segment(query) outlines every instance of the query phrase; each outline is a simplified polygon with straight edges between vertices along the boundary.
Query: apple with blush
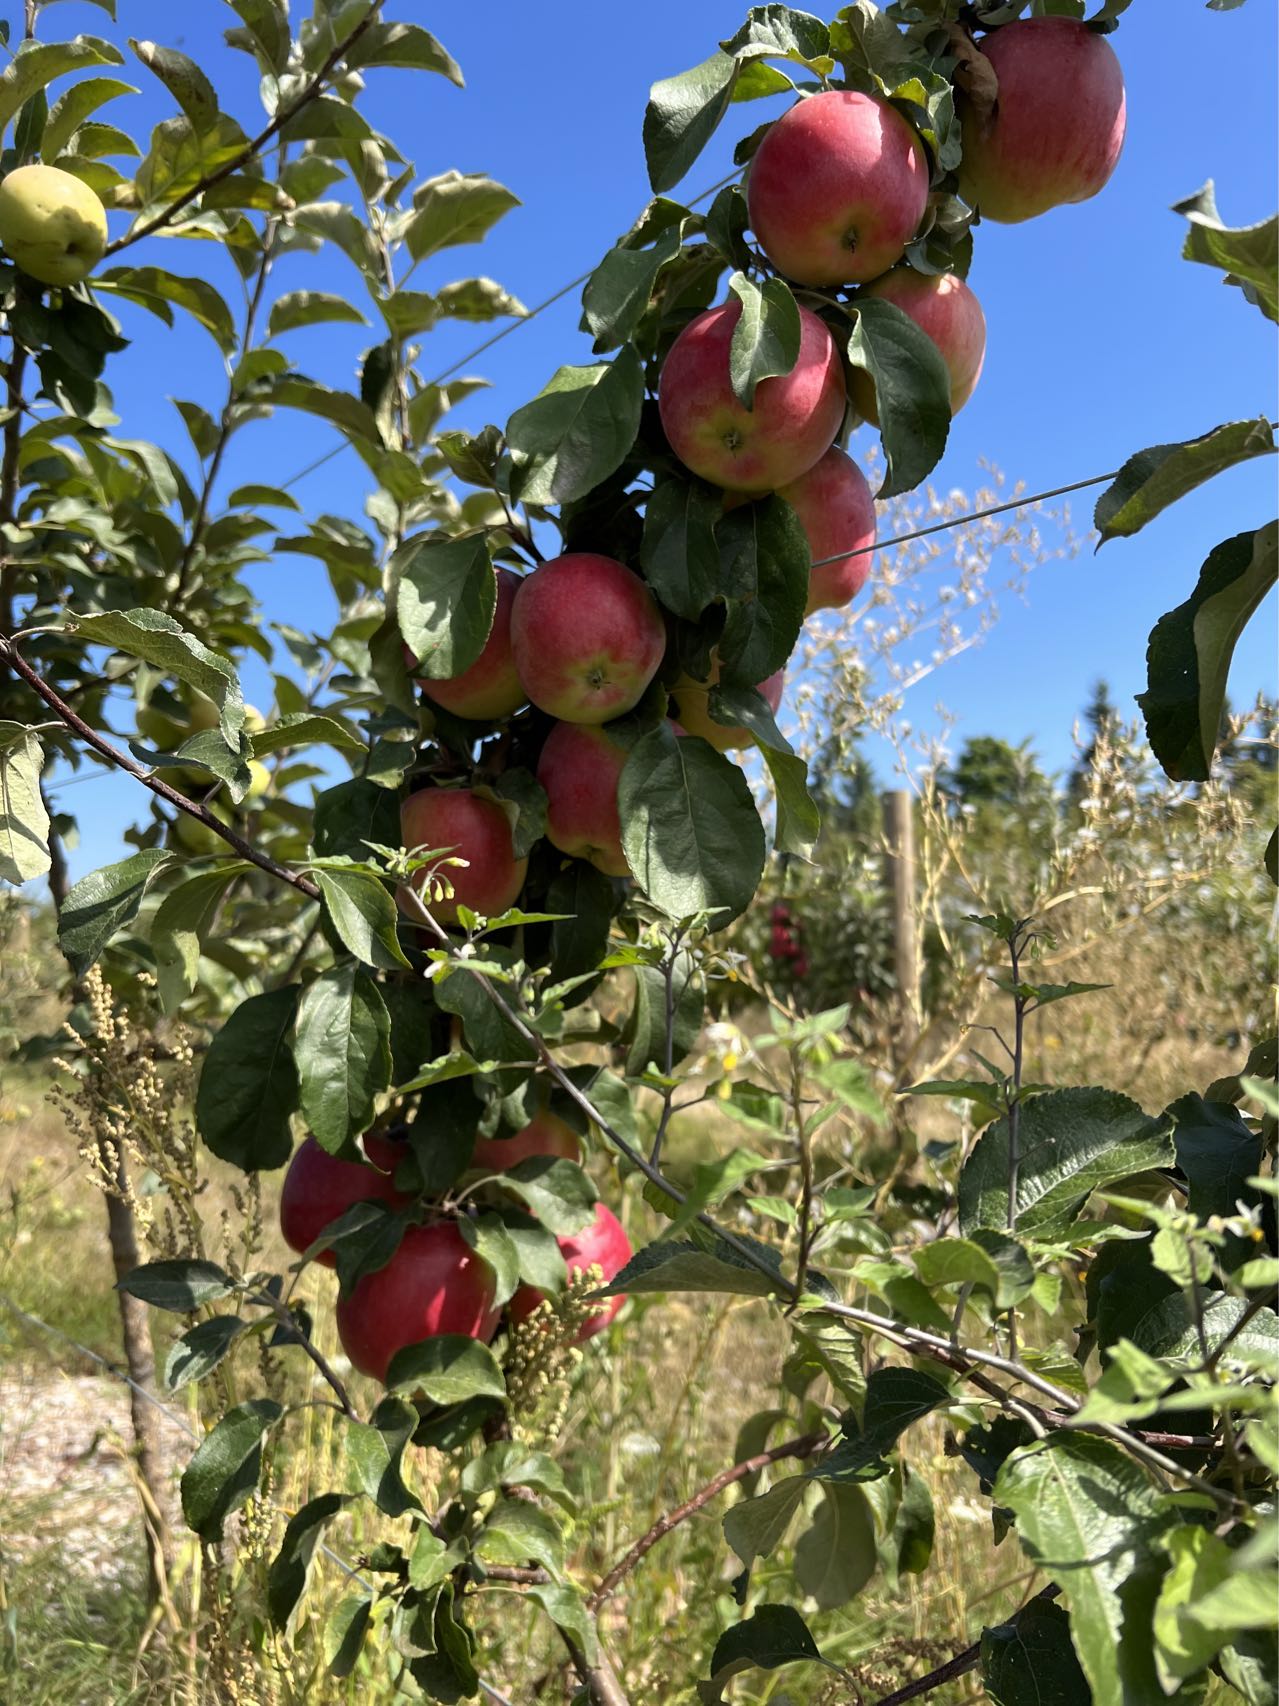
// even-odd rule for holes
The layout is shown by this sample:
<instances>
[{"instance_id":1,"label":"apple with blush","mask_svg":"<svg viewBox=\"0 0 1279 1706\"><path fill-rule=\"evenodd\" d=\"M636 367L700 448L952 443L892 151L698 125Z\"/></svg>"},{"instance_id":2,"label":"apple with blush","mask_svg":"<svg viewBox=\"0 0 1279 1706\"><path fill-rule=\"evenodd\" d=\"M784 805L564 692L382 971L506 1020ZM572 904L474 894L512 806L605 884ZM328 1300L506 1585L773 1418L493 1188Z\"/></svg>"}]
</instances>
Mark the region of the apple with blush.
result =
<instances>
[{"instance_id":1,"label":"apple with blush","mask_svg":"<svg viewBox=\"0 0 1279 1706\"><path fill-rule=\"evenodd\" d=\"M580 1232L556 1237L570 1276L596 1266L602 1271L602 1284L611 1281L631 1259L633 1251L626 1233L612 1211L601 1202L596 1205L595 1219ZM603 1300L600 1307L589 1316L577 1336L576 1342L580 1343L604 1330L616 1316L626 1300L625 1294ZM518 1322L528 1317L542 1300L543 1294L532 1287L522 1286L515 1293L508 1306L512 1319Z\"/></svg>"},{"instance_id":2,"label":"apple with blush","mask_svg":"<svg viewBox=\"0 0 1279 1706\"><path fill-rule=\"evenodd\" d=\"M507 1139L480 1139L475 1144L472 1166L493 1172L505 1171L532 1157L544 1156L579 1161L581 1152L580 1141L576 1133L564 1120L544 1109L531 1122Z\"/></svg>"},{"instance_id":3,"label":"apple with blush","mask_svg":"<svg viewBox=\"0 0 1279 1706\"><path fill-rule=\"evenodd\" d=\"M504 807L468 788L429 787L410 795L401 808L402 841L406 848L438 851L467 861L465 866L440 864L439 871L453 886L454 898L429 904L434 917L441 923L456 923L458 904L491 918L510 908L519 897L527 873L528 859L515 857L511 824ZM412 886L421 892L426 882L426 867L412 878Z\"/></svg>"},{"instance_id":4,"label":"apple with blush","mask_svg":"<svg viewBox=\"0 0 1279 1706\"><path fill-rule=\"evenodd\" d=\"M348 1296L339 1299L336 1315L340 1343L354 1368L384 1384L391 1359L402 1348L436 1336L457 1335L487 1341L495 1330L500 1312L494 1307L495 1285L492 1273L465 1241L454 1220L445 1220L408 1228L393 1258L381 1269L362 1275Z\"/></svg>"},{"instance_id":5,"label":"apple with blush","mask_svg":"<svg viewBox=\"0 0 1279 1706\"><path fill-rule=\"evenodd\" d=\"M971 397L982 371L986 346L986 321L978 299L963 279L950 272L929 276L901 266L865 287L857 296L889 301L906 313L937 346L949 374L951 414L957 414ZM850 393L855 407L871 424L880 424L874 387L867 372L860 369L853 372Z\"/></svg>"},{"instance_id":6,"label":"apple with blush","mask_svg":"<svg viewBox=\"0 0 1279 1706\"><path fill-rule=\"evenodd\" d=\"M314 1136L308 1136L297 1148L286 1171L280 1198L280 1226L286 1244L302 1255L324 1230L357 1202L379 1201L398 1208L413 1199L395 1187L394 1173L405 1152L404 1144L385 1134L370 1131L360 1140L368 1164L338 1158L324 1150ZM332 1250L325 1250L315 1259L332 1268L336 1261Z\"/></svg>"},{"instance_id":7,"label":"apple with blush","mask_svg":"<svg viewBox=\"0 0 1279 1706\"><path fill-rule=\"evenodd\" d=\"M622 847L617 785L628 755L627 750L614 742L603 728L560 722L555 725L542 748L536 775L547 796L546 838L557 848L570 856L585 859L607 876L624 877L631 873Z\"/></svg>"},{"instance_id":8,"label":"apple with blush","mask_svg":"<svg viewBox=\"0 0 1279 1706\"><path fill-rule=\"evenodd\" d=\"M809 545L811 563L806 616L821 608L843 608L858 594L870 574L877 531L875 504L868 482L856 462L835 446L806 474L778 492L796 511Z\"/></svg>"},{"instance_id":9,"label":"apple with blush","mask_svg":"<svg viewBox=\"0 0 1279 1706\"><path fill-rule=\"evenodd\" d=\"M512 654L527 697L542 711L569 723L597 725L623 714L636 706L656 672L667 646L665 625L651 590L637 574L615 559L589 552L572 552L543 563L521 582L514 600L511 622Z\"/></svg>"}]
</instances>

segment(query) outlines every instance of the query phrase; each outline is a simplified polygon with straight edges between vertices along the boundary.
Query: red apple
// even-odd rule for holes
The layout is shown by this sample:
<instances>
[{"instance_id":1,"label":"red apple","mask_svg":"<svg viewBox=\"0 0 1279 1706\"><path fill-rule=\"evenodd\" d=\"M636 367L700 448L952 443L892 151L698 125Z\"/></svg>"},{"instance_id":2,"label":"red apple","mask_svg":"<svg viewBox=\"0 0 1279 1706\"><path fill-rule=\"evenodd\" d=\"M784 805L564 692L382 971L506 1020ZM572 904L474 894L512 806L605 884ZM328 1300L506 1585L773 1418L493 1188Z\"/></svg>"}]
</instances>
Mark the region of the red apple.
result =
<instances>
[{"instance_id":1,"label":"red apple","mask_svg":"<svg viewBox=\"0 0 1279 1706\"><path fill-rule=\"evenodd\" d=\"M953 274L925 275L903 266L868 285L859 295L885 300L902 309L938 347L949 373L951 413L956 414L970 398L983 368L986 342L986 323L979 301L965 282ZM850 389L853 403L866 420L879 425L874 386L865 371L854 370Z\"/></svg>"},{"instance_id":2,"label":"red apple","mask_svg":"<svg viewBox=\"0 0 1279 1706\"><path fill-rule=\"evenodd\" d=\"M704 739L721 752L746 749L756 744L756 737L746 728L716 723L709 713L709 693L719 680L721 666L713 655L710 675L703 683L685 675L672 689L672 697L679 715L674 724L679 733ZM774 714L779 707L783 691L785 672L782 668L757 686Z\"/></svg>"},{"instance_id":3,"label":"red apple","mask_svg":"<svg viewBox=\"0 0 1279 1706\"><path fill-rule=\"evenodd\" d=\"M408 1228L396 1253L385 1267L362 1277L348 1296L339 1300L336 1313L338 1332L344 1350L355 1369L383 1383L392 1357L401 1348L435 1336L458 1335L485 1340L491 1337L500 1314L493 1306L495 1287L491 1272L466 1243L453 1220Z\"/></svg>"},{"instance_id":4,"label":"red apple","mask_svg":"<svg viewBox=\"0 0 1279 1706\"><path fill-rule=\"evenodd\" d=\"M808 541L812 563L806 615L823 608L842 608L852 601L868 578L874 557L867 548L876 541L876 510L870 487L857 464L839 448L832 448L807 474L781 489L779 494L796 510ZM861 552L856 555L838 556L839 552Z\"/></svg>"},{"instance_id":5,"label":"red apple","mask_svg":"<svg viewBox=\"0 0 1279 1706\"><path fill-rule=\"evenodd\" d=\"M801 346L794 369L787 375L762 380L755 390L752 410L746 410L734 395L730 380L730 346L742 306L736 299L698 315L679 335L665 359L659 381L659 405L662 424L675 455L696 474L730 491L766 493L799 477L825 454L840 428L846 408L844 380L834 341L823 321L801 307Z\"/></svg>"},{"instance_id":6,"label":"red apple","mask_svg":"<svg viewBox=\"0 0 1279 1706\"><path fill-rule=\"evenodd\" d=\"M412 1199L395 1189L394 1172L404 1153L404 1145L382 1134L368 1132L361 1142L370 1165L343 1160L327 1153L311 1135L296 1149L285 1175L280 1200L280 1227L286 1243L295 1251L303 1254L328 1226L357 1202L380 1201L398 1207ZM334 1253L327 1249L315 1259L329 1267L336 1265Z\"/></svg>"},{"instance_id":7,"label":"red apple","mask_svg":"<svg viewBox=\"0 0 1279 1706\"><path fill-rule=\"evenodd\" d=\"M442 923L456 922L458 903L490 917L500 914L517 901L527 873L528 858L515 858L510 820L501 806L466 789L429 788L410 795L401 808L402 842L407 849L448 850L452 856L467 860L466 867L439 866L454 888L454 899L431 905L432 914ZM413 886L420 891L425 884L425 869L413 878Z\"/></svg>"},{"instance_id":8,"label":"red apple","mask_svg":"<svg viewBox=\"0 0 1279 1706\"><path fill-rule=\"evenodd\" d=\"M528 699L547 713L570 723L600 724L631 710L640 699L661 662L666 642L665 626L652 593L638 575L610 557L582 552L566 554L542 564L520 584L514 605L511 628L515 662Z\"/></svg>"},{"instance_id":9,"label":"red apple","mask_svg":"<svg viewBox=\"0 0 1279 1706\"><path fill-rule=\"evenodd\" d=\"M622 847L618 805L618 783L628 752L611 740L602 729L561 722L552 729L539 758L537 776L548 797L546 836L557 849L572 856L584 858L608 876L628 876L630 872Z\"/></svg>"},{"instance_id":10,"label":"red apple","mask_svg":"<svg viewBox=\"0 0 1279 1706\"><path fill-rule=\"evenodd\" d=\"M526 1126L507 1139L477 1140L474 1151L472 1165L493 1172L506 1171L529 1157L545 1156L579 1160L581 1151L578 1136L565 1121L547 1111L542 1111Z\"/></svg>"},{"instance_id":11,"label":"red apple","mask_svg":"<svg viewBox=\"0 0 1279 1706\"><path fill-rule=\"evenodd\" d=\"M495 721L509 716L527 701L514 661L510 633L512 608L522 578L507 567L495 569L497 586L496 604L491 630L478 659L459 675L442 680L418 679L432 700L459 717L479 721ZM411 670L417 660L406 645L404 654Z\"/></svg>"},{"instance_id":12,"label":"red apple","mask_svg":"<svg viewBox=\"0 0 1279 1706\"><path fill-rule=\"evenodd\" d=\"M557 1237L557 1242L564 1256L568 1273L572 1275L596 1265L602 1270L604 1284L612 1280L631 1258L633 1251L625 1232L612 1212L602 1202L597 1204L594 1221L579 1233ZM577 1337L579 1343L602 1331L615 1317L626 1300L624 1294L608 1299L587 1319ZM524 1320L536 1307L544 1295L530 1286L522 1286L516 1291L508 1306L512 1320Z\"/></svg>"},{"instance_id":13,"label":"red apple","mask_svg":"<svg viewBox=\"0 0 1279 1706\"><path fill-rule=\"evenodd\" d=\"M979 113L969 101L961 102L963 155L959 171L960 194L986 219L1010 224L1025 221L1059 205L1086 201L1102 190L1116 166L1125 137L1126 107L1122 70L1108 39L1075 19L1055 16L1016 20L984 36L979 47L998 77L998 97L989 116Z\"/></svg>"},{"instance_id":14,"label":"red apple","mask_svg":"<svg viewBox=\"0 0 1279 1706\"><path fill-rule=\"evenodd\" d=\"M765 253L783 275L801 284L824 287L874 279L897 262L918 229L927 201L930 169L919 137L901 113L880 97L847 91L831 91L808 97L789 109L766 133L750 165L747 188L750 223Z\"/></svg>"}]
</instances>

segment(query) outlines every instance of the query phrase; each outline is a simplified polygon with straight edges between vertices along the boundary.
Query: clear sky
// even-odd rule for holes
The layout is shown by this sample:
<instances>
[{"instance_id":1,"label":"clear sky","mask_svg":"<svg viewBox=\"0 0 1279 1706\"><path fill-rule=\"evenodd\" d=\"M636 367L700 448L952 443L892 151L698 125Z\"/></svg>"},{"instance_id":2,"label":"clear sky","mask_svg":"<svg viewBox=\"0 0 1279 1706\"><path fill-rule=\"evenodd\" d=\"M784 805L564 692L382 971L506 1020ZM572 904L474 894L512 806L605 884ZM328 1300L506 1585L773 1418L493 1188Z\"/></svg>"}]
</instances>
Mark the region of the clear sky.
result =
<instances>
[{"instance_id":1,"label":"clear sky","mask_svg":"<svg viewBox=\"0 0 1279 1706\"><path fill-rule=\"evenodd\" d=\"M1129 138L1113 180L1099 198L1019 226L982 226L970 279L989 322L988 360L977 394L955 424L935 484L973 488L983 456L1034 491L1113 469L1135 450L1276 408L1274 328L1212 269L1179 260L1185 223L1168 208L1213 177L1223 219L1244 225L1275 210L1276 8L1263 0L1217 14L1197 0L1135 0L1111 40L1125 68ZM480 247L447 250L414 277L422 289L477 272L493 276L531 307L593 264L640 211L648 195L640 128L649 84L701 60L738 27L745 7L722 0L650 0L641 8L583 0L441 8L392 0L387 14L430 26L463 66L464 92L439 79L374 70L364 112L428 175L454 167L500 178L523 200ZM1189 595L1202 559L1217 541L1274 513L1275 459L1237 469L1178 505L1137 537L1047 568L1031 579L1026 603L1004 599L1000 623L986 641L924 682L908 712L917 727L931 726L939 700L954 714L957 740L981 732L1031 742L1050 770L1071 763L1070 729L1097 677L1105 675L1122 710L1143 687L1145 640L1157 616ZM134 345L109 370L126 435L159 439L189 459L189 447L169 398L221 399L221 360L207 335L186 325L173 333L127 305L121 313ZM575 292L468 367L493 383L454 417L460 426L502 422L564 363L590 359ZM119 0L120 32L177 46L204 66L247 131L262 124L250 61L223 48L220 31L235 18L219 0ZM247 431L228 460L224 485L289 477L332 443L324 426L283 410L274 425ZM107 779L64 788L60 804L82 818L85 842L73 857L77 874L120 854L119 832L136 812L133 784ZM269 620L318 625L329 596L321 565L286 555L252 575ZM364 338L359 328L327 327L291 334L287 348L300 371L349 386ZM307 510L360 513L364 467L347 450L294 489ZM1256 618L1237 652L1230 690L1237 703L1276 683L1274 602ZM732 141L769 115L765 102L737 107L678 193L694 194L730 169ZM360 289L346 260L289 256L276 288ZM119 72L144 91L101 115L142 135L169 107L141 65ZM208 244L153 241L130 257L212 277L219 259ZM423 367L433 374L474 346L486 328L452 327L433 333ZM47 13L44 33L102 32L105 14L83 0L70 0ZM1081 494L1071 513L1085 527L1096 493ZM261 697L263 681L247 670L249 698Z\"/></svg>"}]
</instances>

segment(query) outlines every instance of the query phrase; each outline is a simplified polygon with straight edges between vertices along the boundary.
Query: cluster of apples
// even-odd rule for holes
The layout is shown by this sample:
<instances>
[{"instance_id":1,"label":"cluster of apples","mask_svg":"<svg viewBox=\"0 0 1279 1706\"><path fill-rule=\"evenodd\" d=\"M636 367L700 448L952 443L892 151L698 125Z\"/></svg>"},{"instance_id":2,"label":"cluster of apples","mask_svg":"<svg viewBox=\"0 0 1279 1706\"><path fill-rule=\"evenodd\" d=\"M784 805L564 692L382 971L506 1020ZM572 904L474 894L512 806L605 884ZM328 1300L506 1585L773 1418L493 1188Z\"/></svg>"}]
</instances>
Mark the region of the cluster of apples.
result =
<instances>
[{"instance_id":1,"label":"cluster of apples","mask_svg":"<svg viewBox=\"0 0 1279 1706\"><path fill-rule=\"evenodd\" d=\"M409 1226L387 1265L363 1276L337 1306L337 1327L343 1348L354 1368L383 1383L393 1356L405 1346L444 1334L491 1340L500 1320L492 1272L470 1247L453 1218L441 1218ZM313 1137L306 1138L293 1155L282 1189L279 1220L286 1243L301 1255L337 1220L357 1203L377 1202L403 1209L416 1199L396 1184L396 1172L406 1153L405 1135L372 1131L362 1139L363 1160L349 1161L328 1154ZM471 1168L496 1175L535 1155L580 1160L578 1135L559 1117L545 1109L511 1138L476 1141ZM600 1201L590 1224L580 1232L557 1237L569 1277L597 1267L607 1283L632 1257L631 1244L614 1214ZM606 1328L626 1300L617 1295L589 1315L577 1334L579 1343ZM540 1304L543 1294L524 1284L511 1297L505 1308L512 1321L524 1320ZM331 1249L316 1258L326 1266L336 1266Z\"/></svg>"}]
</instances>

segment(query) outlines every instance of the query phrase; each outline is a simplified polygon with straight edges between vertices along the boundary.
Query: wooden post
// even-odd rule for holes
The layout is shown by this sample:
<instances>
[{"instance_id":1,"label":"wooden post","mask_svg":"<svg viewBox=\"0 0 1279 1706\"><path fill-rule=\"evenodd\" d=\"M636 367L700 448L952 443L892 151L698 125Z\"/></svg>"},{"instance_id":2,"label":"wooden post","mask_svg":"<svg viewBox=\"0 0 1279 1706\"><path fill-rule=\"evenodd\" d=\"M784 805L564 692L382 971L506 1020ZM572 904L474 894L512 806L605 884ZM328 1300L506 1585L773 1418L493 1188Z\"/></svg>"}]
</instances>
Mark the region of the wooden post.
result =
<instances>
[{"instance_id":1,"label":"wooden post","mask_svg":"<svg viewBox=\"0 0 1279 1706\"><path fill-rule=\"evenodd\" d=\"M912 794L907 790L892 790L883 796L883 816L886 841L885 880L892 908L895 974L898 992L898 1044L900 1055L907 1055L918 1037L921 1019L920 998L920 966L916 903L916 884Z\"/></svg>"}]
</instances>

